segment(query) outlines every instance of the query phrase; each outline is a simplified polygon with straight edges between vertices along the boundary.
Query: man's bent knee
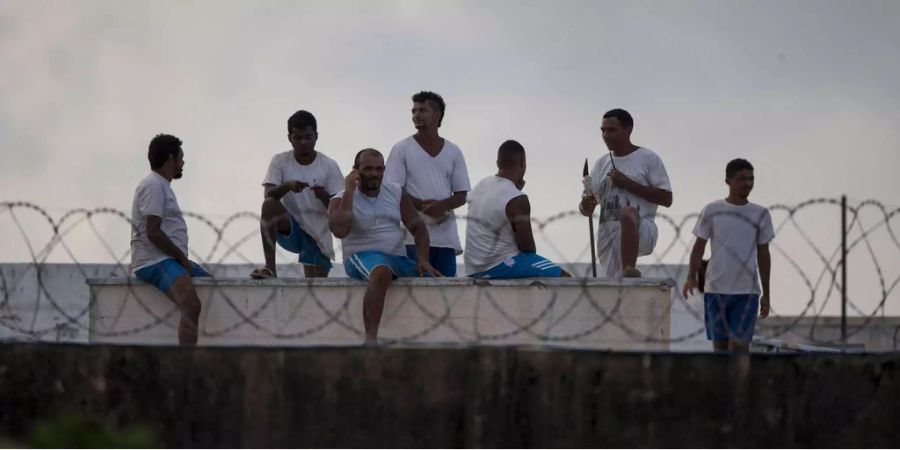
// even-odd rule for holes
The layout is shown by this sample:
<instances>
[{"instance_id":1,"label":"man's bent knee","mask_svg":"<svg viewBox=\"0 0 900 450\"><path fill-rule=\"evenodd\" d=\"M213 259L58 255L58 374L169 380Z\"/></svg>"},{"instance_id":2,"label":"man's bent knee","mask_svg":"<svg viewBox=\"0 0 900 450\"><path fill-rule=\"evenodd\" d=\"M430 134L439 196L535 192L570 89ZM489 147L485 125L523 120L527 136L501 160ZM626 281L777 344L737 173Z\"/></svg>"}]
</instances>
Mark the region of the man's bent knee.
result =
<instances>
[{"instance_id":1,"label":"man's bent knee","mask_svg":"<svg viewBox=\"0 0 900 450\"><path fill-rule=\"evenodd\" d=\"M267 197L264 201L261 208L261 216L264 218L273 218L281 215L286 212L280 200L271 197Z\"/></svg>"},{"instance_id":2,"label":"man's bent knee","mask_svg":"<svg viewBox=\"0 0 900 450\"><path fill-rule=\"evenodd\" d=\"M625 206L620 211L620 221L624 226L624 224L635 225L638 223L638 214L636 208L629 206Z\"/></svg>"},{"instance_id":3,"label":"man's bent knee","mask_svg":"<svg viewBox=\"0 0 900 450\"><path fill-rule=\"evenodd\" d=\"M386 285L390 283L393 279L393 273L388 267L384 266L379 266L372 270L370 277L370 281L377 285Z\"/></svg>"},{"instance_id":4,"label":"man's bent knee","mask_svg":"<svg viewBox=\"0 0 900 450\"><path fill-rule=\"evenodd\" d=\"M189 302L196 301L199 305L199 301L190 275L186 274L180 276L176 279L167 293L167 296L180 307Z\"/></svg>"}]
</instances>

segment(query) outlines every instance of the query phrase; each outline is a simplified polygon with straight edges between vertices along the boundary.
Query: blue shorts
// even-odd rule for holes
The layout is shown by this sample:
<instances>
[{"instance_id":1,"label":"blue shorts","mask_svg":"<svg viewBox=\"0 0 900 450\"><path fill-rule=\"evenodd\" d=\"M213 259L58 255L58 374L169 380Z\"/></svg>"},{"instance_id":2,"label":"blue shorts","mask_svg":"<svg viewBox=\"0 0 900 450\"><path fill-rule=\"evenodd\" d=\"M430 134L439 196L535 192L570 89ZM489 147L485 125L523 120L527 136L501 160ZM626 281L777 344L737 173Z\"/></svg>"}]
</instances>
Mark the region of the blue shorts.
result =
<instances>
[{"instance_id":1,"label":"blue shorts","mask_svg":"<svg viewBox=\"0 0 900 450\"><path fill-rule=\"evenodd\" d=\"M276 240L279 245L286 250L293 253L297 253L299 262L304 264L326 268L326 274L330 271L333 265L328 257L323 254L315 240L307 233L301 229L298 223L291 216L291 231L290 235L285 235L278 233Z\"/></svg>"},{"instance_id":2,"label":"blue shorts","mask_svg":"<svg viewBox=\"0 0 900 450\"><path fill-rule=\"evenodd\" d=\"M506 279L540 277L560 277L562 274L562 269L557 265L545 258L535 253L518 253L486 271L469 275L469 277L475 278L492 279Z\"/></svg>"},{"instance_id":3,"label":"blue shorts","mask_svg":"<svg viewBox=\"0 0 900 450\"><path fill-rule=\"evenodd\" d=\"M168 293L177 278L187 274L187 270L173 258L169 258L155 264L140 269L135 272L135 276L141 280L155 286L164 293ZM190 275L192 277L212 277L207 271L195 263L191 261L192 269Z\"/></svg>"},{"instance_id":4,"label":"blue shorts","mask_svg":"<svg viewBox=\"0 0 900 450\"><path fill-rule=\"evenodd\" d=\"M455 277L457 272L456 250L452 248L440 247L430 247L429 252L429 263L445 277ZM417 254L415 245L406 245L407 257L417 263Z\"/></svg>"},{"instance_id":5,"label":"blue shorts","mask_svg":"<svg viewBox=\"0 0 900 450\"><path fill-rule=\"evenodd\" d=\"M727 341L731 340L748 342L752 339L759 306L759 294L726 294L704 293L705 311L705 322L707 338L713 341Z\"/></svg>"},{"instance_id":6,"label":"blue shorts","mask_svg":"<svg viewBox=\"0 0 900 450\"><path fill-rule=\"evenodd\" d=\"M394 273L394 278L401 277L418 277L417 263L407 257L395 255L389 255L379 251L363 251L352 255L344 263L345 271L349 277L365 281L369 281L369 276L374 269L379 266L386 266Z\"/></svg>"}]
</instances>

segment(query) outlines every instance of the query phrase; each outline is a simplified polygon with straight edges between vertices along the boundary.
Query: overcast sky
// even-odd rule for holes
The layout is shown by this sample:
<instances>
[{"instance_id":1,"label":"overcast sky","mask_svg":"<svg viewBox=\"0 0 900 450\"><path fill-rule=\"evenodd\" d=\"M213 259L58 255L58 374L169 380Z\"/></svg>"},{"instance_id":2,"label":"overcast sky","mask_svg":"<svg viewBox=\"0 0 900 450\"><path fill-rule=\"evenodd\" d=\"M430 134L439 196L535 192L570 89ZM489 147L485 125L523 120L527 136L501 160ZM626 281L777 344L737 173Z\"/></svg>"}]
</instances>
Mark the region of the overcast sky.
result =
<instances>
[{"instance_id":1,"label":"overcast sky","mask_svg":"<svg viewBox=\"0 0 900 450\"><path fill-rule=\"evenodd\" d=\"M724 164L735 156L749 159L756 167L757 186L751 199L762 204L795 204L813 197L834 197L844 193L857 200L872 198L896 206L900 155L900 1L525 1L289 1L1 1L0 9L0 201L33 201L57 216L72 208L112 207L129 212L135 185L149 170L145 154L150 137L162 131L182 137L186 156L185 177L173 185L183 209L209 215L216 222L237 211L257 211L262 196L260 183L272 154L288 150L285 121L297 109L311 110L319 120L319 150L336 159L346 173L357 150L371 146L385 151L412 131L409 96L420 89L439 92L448 103L442 134L463 148L473 183L495 171L496 148L504 139L517 138L528 150L527 188L536 218L575 208L581 191L580 172L586 156L593 162L606 151L598 129L603 111L623 106L635 116L634 142L657 151L666 165L674 190L674 206L661 212L680 218L725 195Z\"/></svg>"}]
</instances>

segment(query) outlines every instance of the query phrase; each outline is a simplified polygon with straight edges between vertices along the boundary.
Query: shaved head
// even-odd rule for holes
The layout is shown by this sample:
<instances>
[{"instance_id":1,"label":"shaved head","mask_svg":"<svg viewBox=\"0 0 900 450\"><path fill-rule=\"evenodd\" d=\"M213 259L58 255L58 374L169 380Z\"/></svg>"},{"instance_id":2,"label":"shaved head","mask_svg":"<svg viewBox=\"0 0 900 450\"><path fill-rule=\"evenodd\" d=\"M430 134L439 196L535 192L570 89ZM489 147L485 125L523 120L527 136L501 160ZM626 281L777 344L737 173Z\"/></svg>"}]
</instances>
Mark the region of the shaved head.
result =
<instances>
[{"instance_id":1,"label":"shaved head","mask_svg":"<svg viewBox=\"0 0 900 450\"><path fill-rule=\"evenodd\" d=\"M497 160L498 168L506 168L521 166L521 160L525 154L525 149L521 144L514 140L507 140L499 146Z\"/></svg>"},{"instance_id":2,"label":"shaved head","mask_svg":"<svg viewBox=\"0 0 900 450\"><path fill-rule=\"evenodd\" d=\"M379 157L383 160L383 156L380 151L373 148L366 148L359 151L355 156L354 161L353 168L358 169L361 157L365 155L374 155Z\"/></svg>"}]
</instances>

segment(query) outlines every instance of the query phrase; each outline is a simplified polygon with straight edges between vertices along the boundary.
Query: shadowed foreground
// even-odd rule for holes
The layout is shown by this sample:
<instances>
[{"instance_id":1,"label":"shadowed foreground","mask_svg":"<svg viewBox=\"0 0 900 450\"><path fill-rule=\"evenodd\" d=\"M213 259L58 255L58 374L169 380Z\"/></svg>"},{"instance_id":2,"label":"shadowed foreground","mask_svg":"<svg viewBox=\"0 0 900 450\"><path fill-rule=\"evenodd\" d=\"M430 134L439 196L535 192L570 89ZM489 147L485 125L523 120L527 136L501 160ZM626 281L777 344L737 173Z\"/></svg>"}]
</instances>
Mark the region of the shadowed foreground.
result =
<instances>
[{"instance_id":1,"label":"shadowed foreground","mask_svg":"<svg viewBox=\"0 0 900 450\"><path fill-rule=\"evenodd\" d=\"M293 447L680 447L684 446L797 447L895 447L900 445L900 430L895 425L900 409L900 355L780 355L726 356L710 354L651 354L501 347L395 349L343 348L267 349L247 348L172 348L30 344L3 344L0 355L0 436L23 442L40 420L70 412L116 427L148 426L166 447L288 446Z\"/></svg>"}]
</instances>

